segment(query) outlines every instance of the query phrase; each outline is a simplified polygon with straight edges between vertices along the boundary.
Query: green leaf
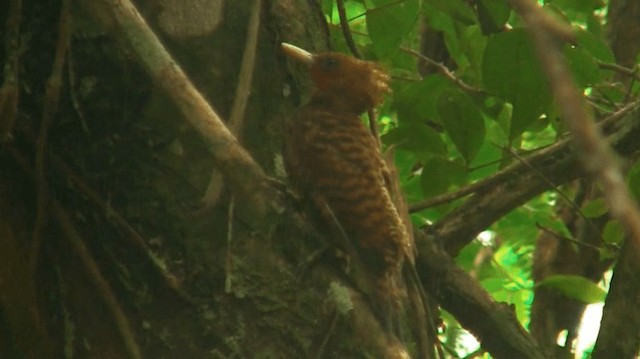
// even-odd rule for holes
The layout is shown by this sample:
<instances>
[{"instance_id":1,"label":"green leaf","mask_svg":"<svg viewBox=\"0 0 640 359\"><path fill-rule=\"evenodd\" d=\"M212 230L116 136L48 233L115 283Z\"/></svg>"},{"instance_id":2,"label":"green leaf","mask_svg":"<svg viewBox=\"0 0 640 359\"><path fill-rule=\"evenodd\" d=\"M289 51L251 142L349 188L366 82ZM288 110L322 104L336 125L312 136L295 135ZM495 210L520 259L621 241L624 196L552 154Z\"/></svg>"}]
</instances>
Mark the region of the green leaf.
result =
<instances>
[{"instance_id":1,"label":"green leaf","mask_svg":"<svg viewBox=\"0 0 640 359\"><path fill-rule=\"evenodd\" d=\"M567 62L578 85L582 87L590 86L599 83L603 78L605 72L599 68L598 61L607 62L615 62L613 53L607 44L600 38L587 31L579 29L575 31L577 41L577 45L567 45L565 49L565 54Z\"/></svg>"},{"instance_id":2,"label":"green leaf","mask_svg":"<svg viewBox=\"0 0 640 359\"><path fill-rule=\"evenodd\" d=\"M429 198L435 195L443 193L447 191L451 185L458 183L465 177L466 173L464 166L441 157L433 157L425 162L423 168L421 176L421 186L424 197Z\"/></svg>"},{"instance_id":3,"label":"green leaf","mask_svg":"<svg viewBox=\"0 0 640 359\"><path fill-rule=\"evenodd\" d=\"M588 53L587 50L581 47L573 46L567 46L564 52L568 67L571 71L577 86L584 88L597 83L601 80L603 73L598 66L596 61L591 54Z\"/></svg>"},{"instance_id":4,"label":"green leaf","mask_svg":"<svg viewBox=\"0 0 640 359\"><path fill-rule=\"evenodd\" d=\"M483 60L483 81L487 89L504 98L513 104L513 111L509 135L509 139L514 139L523 132L546 110L550 103L551 97L545 78L538 64L535 52L528 36L523 29L515 29L515 30L494 35L487 44Z\"/></svg>"},{"instance_id":5,"label":"green leaf","mask_svg":"<svg viewBox=\"0 0 640 359\"><path fill-rule=\"evenodd\" d=\"M583 49L596 59L604 62L608 62L612 63L615 62L615 57L609 45L605 42L603 38L597 36L586 30L576 29L575 34L577 41L578 46Z\"/></svg>"},{"instance_id":6,"label":"green leaf","mask_svg":"<svg viewBox=\"0 0 640 359\"><path fill-rule=\"evenodd\" d=\"M590 201L582 206L581 210L584 215L588 218L592 218L599 217L605 214L608 210L605 200L602 198L597 198Z\"/></svg>"},{"instance_id":7,"label":"green leaf","mask_svg":"<svg viewBox=\"0 0 640 359\"><path fill-rule=\"evenodd\" d=\"M427 14L434 13L436 12L449 15L454 21L459 22L465 25L469 25L475 23L475 17L471 8L465 1L459 0L430 0L424 4Z\"/></svg>"},{"instance_id":8,"label":"green leaf","mask_svg":"<svg viewBox=\"0 0 640 359\"><path fill-rule=\"evenodd\" d=\"M630 191L636 200L640 200L640 160L629 170L628 177L627 181Z\"/></svg>"},{"instance_id":9,"label":"green leaf","mask_svg":"<svg viewBox=\"0 0 640 359\"><path fill-rule=\"evenodd\" d=\"M485 34L490 34L502 31L510 15L510 8L504 0L479 0L477 3L478 16L482 31Z\"/></svg>"},{"instance_id":10,"label":"green leaf","mask_svg":"<svg viewBox=\"0 0 640 359\"><path fill-rule=\"evenodd\" d=\"M408 122L415 123L422 123L439 118L438 114L436 100L443 91L452 87L450 82L440 75L431 75L418 82L414 82L397 84L394 88L393 108L397 110L400 123L403 124Z\"/></svg>"},{"instance_id":11,"label":"green leaf","mask_svg":"<svg viewBox=\"0 0 640 359\"><path fill-rule=\"evenodd\" d=\"M377 9L368 11L366 16L367 28L372 41L373 50L379 59L388 59L393 58L396 52L405 35L415 26L419 11L419 0L407 0L399 2L395 0L373 0Z\"/></svg>"},{"instance_id":12,"label":"green leaf","mask_svg":"<svg viewBox=\"0 0 640 359\"><path fill-rule=\"evenodd\" d=\"M441 121L455 145L467 163L471 162L474 159L483 143L485 135L485 128L484 121L479 110L471 98L460 90L451 89L443 93L438 100L438 109Z\"/></svg>"},{"instance_id":13,"label":"green leaf","mask_svg":"<svg viewBox=\"0 0 640 359\"><path fill-rule=\"evenodd\" d=\"M589 304L603 302L607 292L591 281L581 276L569 275L554 275L546 278L537 284L539 286L545 286L551 288L560 293L570 298Z\"/></svg>"},{"instance_id":14,"label":"green leaf","mask_svg":"<svg viewBox=\"0 0 640 359\"><path fill-rule=\"evenodd\" d=\"M423 124L407 124L391 129L388 133L382 136L383 142L388 145L397 145L397 147L413 153L417 158L421 159L428 158L430 154L437 154L442 155L446 153L445 145L442 139L438 133L430 127Z\"/></svg>"},{"instance_id":15,"label":"green leaf","mask_svg":"<svg viewBox=\"0 0 640 359\"><path fill-rule=\"evenodd\" d=\"M480 82L482 71L482 61L488 37L483 34L479 25L470 25L459 32L458 45L464 56L464 62L456 59L456 64L459 68L455 71L457 77L469 82L470 85L480 87ZM465 65L466 61L469 63Z\"/></svg>"},{"instance_id":16,"label":"green leaf","mask_svg":"<svg viewBox=\"0 0 640 359\"><path fill-rule=\"evenodd\" d=\"M626 235L625 230L621 223L617 220L610 220L605 226L602 235L604 239L607 244L618 245L622 243Z\"/></svg>"}]
</instances>

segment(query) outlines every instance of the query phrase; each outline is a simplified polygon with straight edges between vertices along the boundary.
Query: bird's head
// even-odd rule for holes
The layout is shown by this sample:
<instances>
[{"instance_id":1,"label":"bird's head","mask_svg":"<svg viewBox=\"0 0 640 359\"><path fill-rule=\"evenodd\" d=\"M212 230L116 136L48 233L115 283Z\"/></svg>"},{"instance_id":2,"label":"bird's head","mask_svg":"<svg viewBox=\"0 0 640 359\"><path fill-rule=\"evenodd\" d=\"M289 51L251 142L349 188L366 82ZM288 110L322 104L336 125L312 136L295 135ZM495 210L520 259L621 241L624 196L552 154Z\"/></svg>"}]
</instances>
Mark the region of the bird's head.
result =
<instances>
[{"instance_id":1,"label":"bird's head","mask_svg":"<svg viewBox=\"0 0 640 359\"><path fill-rule=\"evenodd\" d=\"M309 68L310 76L316 87L316 91L313 96L322 98L340 109L360 113L381 103L385 94L390 93L389 84L390 77L382 68L375 63L361 60L338 53L331 52L316 54L312 54L300 48L286 43L282 43L283 52L290 58L305 65Z\"/></svg>"}]
</instances>

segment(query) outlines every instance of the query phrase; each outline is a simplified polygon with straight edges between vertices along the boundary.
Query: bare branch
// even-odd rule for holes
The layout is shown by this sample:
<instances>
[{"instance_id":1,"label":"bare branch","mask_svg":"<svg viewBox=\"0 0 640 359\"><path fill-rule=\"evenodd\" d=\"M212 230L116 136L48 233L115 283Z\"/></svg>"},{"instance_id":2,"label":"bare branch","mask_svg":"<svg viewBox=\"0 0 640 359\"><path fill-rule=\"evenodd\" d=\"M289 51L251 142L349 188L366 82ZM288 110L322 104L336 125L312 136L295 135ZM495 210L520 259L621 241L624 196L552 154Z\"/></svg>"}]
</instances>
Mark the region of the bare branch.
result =
<instances>
[{"instance_id":1,"label":"bare branch","mask_svg":"<svg viewBox=\"0 0 640 359\"><path fill-rule=\"evenodd\" d=\"M60 90L62 86L62 75L70 40L71 21L70 14L70 4L71 0L65 0L62 4L59 22L59 28L54 60L52 67L52 71L47 81L45 95L45 99L38 137L36 143L35 166L35 179L37 195L36 204L36 218L33 233L33 239L31 245L30 259L35 273L35 269L38 262L40 245L48 219L49 201L48 183L47 183L45 163L49 132L54 116L57 112L60 98Z\"/></svg>"},{"instance_id":2,"label":"bare branch","mask_svg":"<svg viewBox=\"0 0 640 359\"><path fill-rule=\"evenodd\" d=\"M197 90L182 69L173 59L132 3L128 0L102 0L96 1L82 0L81 4L97 19L103 22L115 36L133 51L141 65L159 88L174 101L186 120L203 136L215 161L226 180L232 187L235 193L242 197L251 205L251 209L260 217L265 214L269 206L274 206L274 196L266 182L266 177L262 169L239 143L214 110Z\"/></svg>"},{"instance_id":3,"label":"bare branch","mask_svg":"<svg viewBox=\"0 0 640 359\"><path fill-rule=\"evenodd\" d=\"M481 94L486 92L482 89L478 89L467 84L459 78L455 76L455 74L444 65L412 49L404 47L399 48L405 52L414 56L428 63L433 66L446 78L454 83L463 90L472 93Z\"/></svg>"},{"instance_id":4,"label":"bare branch","mask_svg":"<svg viewBox=\"0 0 640 359\"><path fill-rule=\"evenodd\" d=\"M237 138L241 137L240 135L244 126L244 121L247 103L250 95L255 63L257 43L260 25L260 17L262 5L262 0L255 0L250 16L238 83L229 121L229 127L232 134ZM201 201L204 203L204 210L211 208L217 203L222 192L224 181L218 169L214 168L212 172L206 192Z\"/></svg>"},{"instance_id":5,"label":"bare branch","mask_svg":"<svg viewBox=\"0 0 640 359\"><path fill-rule=\"evenodd\" d=\"M449 253L454 255L472 240L476 235L509 212L543 192L550 189L549 182L557 186L584 175L580 167L569 140L564 140L548 147L526 158L528 165L521 163L515 163L483 181L483 185L475 189L474 194L459 207L449 213L433 225L433 231ZM640 102L634 102L598 124L600 128L609 135L608 139L616 148L621 155L629 155L640 148L640 144L636 140L640 134ZM531 167L537 170L532 172ZM542 179L541 174L547 179Z\"/></svg>"},{"instance_id":6,"label":"bare branch","mask_svg":"<svg viewBox=\"0 0 640 359\"><path fill-rule=\"evenodd\" d=\"M350 29L348 24L349 20L347 19L346 12L344 4L344 0L336 0L337 7L340 20L340 24L346 43L353 55L357 58L363 58L354 40Z\"/></svg>"},{"instance_id":7,"label":"bare branch","mask_svg":"<svg viewBox=\"0 0 640 359\"><path fill-rule=\"evenodd\" d=\"M612 63L607 63L600 61L597 62L599 68L604 69L611 70L616 72L634 79L637 81L640 81L640 66L637 65L633 68L628 68L618 64Z\"/></svg>"}]
</instances>

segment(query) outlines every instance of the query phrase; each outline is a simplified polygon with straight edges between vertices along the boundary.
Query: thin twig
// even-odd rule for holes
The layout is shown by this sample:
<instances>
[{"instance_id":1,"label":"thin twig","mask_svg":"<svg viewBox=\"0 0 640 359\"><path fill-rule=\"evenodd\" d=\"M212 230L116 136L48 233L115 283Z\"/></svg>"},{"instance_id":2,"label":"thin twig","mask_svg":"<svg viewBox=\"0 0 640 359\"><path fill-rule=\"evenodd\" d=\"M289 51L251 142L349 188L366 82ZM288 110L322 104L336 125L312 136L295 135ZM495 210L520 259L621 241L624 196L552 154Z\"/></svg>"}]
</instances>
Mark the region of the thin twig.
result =
<instances>
[{"instance_id":1,"label":"thin twig","mask_svg":"<svg viewBox=\"0 0 640 359\"><path fill-rule=\"evenodd\" d=\"M232 241L234 234L233 226L234 218L234 205L235 201L233 195L228 206L227 233L227 243L225 265L225 293L230 294L232 291L232 270L233 264L232 251L231 249L232 245Z\"/></svg>"},{"instance_id":2,"label":"thin twig","mask_svg":"<svg viewBox=\"0 0 640 359\"><path fill-rule=\"evenodd\" d=\"M479 94L483 94L487 92L482 89L476 88L472 86L467 84L459 78L450 70L444 65L414 50L406 47L400 47L400 50L419 58L423 60L433 66L446 78L454 83L461 88L461 89L470 93Z\"/></svg>"},{"instance_id":3,"label":"thin twig","mask_svg":"<svg viewBox=\"0 0 640 359\"><path fill-rule=\"evenodd\" d=\"M315 359L323 359L327 345L331 336L335 334L335 328L339 318L340 314L339 310L334 310L329 328L326 334L323 338L323 340L316 354Z\"/></svg>"},{"instance_id":4,"label":"thin twig","mask_svg":"<svg viewBox=\"0 0 640 359\"><path fill-rule=\"evenodd\" d=\"M629 68L618 64L612 63L607 63L600 61L597 62L599 68L604 69L611 70L619 73L623 75L628 76L636 80L636 81L640 81L640 66L637 65L632 68Z\"/></svg>"},{"instance_id":5,"label":"thin twig","mask_svg":"<svg viewBox=\"0 0 640 359\"><path fill-rule=\"evenodd\" d=\"M53 65L51 74L47 81L43 110L38 137L36 143L35 166L35 179L37 195L36 204L36 216L33 233L33 239L31 244L30 259L34 274L38 263L39 255L39 251L45 227L47 223L49 200L48 185L46 177L46 166L45 162L49 130L54 116L58 110L60 95L60 90L62 86L62 75L69 43L71 26L70 7L71 0L63 0L59 20L59 26L58 37Z\"/></svg>"},{"instance_id":6,"label":"thin twig","mask_svg":"<svg viewBox=\"0 0 640 359\"><path fill-rule=\"evenodd\" d=\"M254 72L257 46L260 26L260 17L262 5L262 0L255 0L251 13L248 24L244 50L236 92L229 121L229 128L233 135L238 136L243 128L247 103L251 92L251 85Z\"/></svg>"},{"instance_id":7,"label":"thin twig","mask_svg":"<svg viewBox=\"0 0 640 359\"><path fill-rule=\"evenodd\" d=\"M344 0L336 0L336 3L340 20L340 25L345 41L353 56L359 59L362 59L362 55L354 41L351 30L349 26L349 20L347 19L345 6L344 5ZM381 145L377 125L377 118L374 109L368 109L367 113L368 115L370 132L374 139L375 139L379 146Z\"/></svg>"},{"instance_id":8,"label":"thin twig","mask_svg":"<svg viewBox=\"0 0 640 359\"><path fill-rule=\"evenodd\" d=\"M239 139L243 128L247 103L251 92L252 78L254 73L256 53L260 24L260 16L262 5L262 0L255 0L249 20L244 50L235 97L233 103L228 126L233 136ZM201 200L204 207L197 212L204 212L216 205L219 200L223 189L224 181L220 172L217 168L214 168L211 175L205 194Z\"/></svg>"},{"instance_id":9,"label":"thin twig","mask_svg":"<svg viewBox=\"0 0 640 359\"><path fill-rule=\"evenodd\" d=\"M577 149L578 155L585 170L599 181L603 188L604 197L610 209L612 217L617 218L625 227L632 243L637 258L640 258L640 212L637 205L633 200L621 172L620 166L613 152L594 123L591 112L587 110L584 98L573 82L560 46L565 38L558 32L558 28L567 26L552 19L536 2L529 0L511 0L512 5L527 25L543 69L547 76L555 99L559 106L566 124L572 134L572 139Z\"/></svg>"},{"instance_id":10,"label":"thin twig","mask_svg":"<svg viewBox=\"0 0 640 359\"><path fill-rule=\"evenodd\" d=\"M67 61L67 69L69 85L69 93L72 105L80 121L82 129L87 134L91 132L88 127L83 110L78 97L76 76L75 68L73 56L73 51L72 44L70 41L68 50Z\"/></svg>"},{"instance_id":11,"label":"thin twig","mask_svg":"<svg viewBox=\"0 0 640 359\"><path fill-rule=\"evenodd\" d=\"M547 233L559 239L565 240L576 244L582 246L593 249L597 251L599 251L603 249L595 245L569 237L561 235L561 234L554 231L538 223L536 223L536 227L542 231Z\"/></svg>"},{"instance_id":12,"label":"thin twig","mask_svg":"<svg viewBox=\"0 0 640 359\"><path fill-rule=\"evenodd\" d=\"M343 36L345 39L346 43L354 57L361 59L362 55L354 41L350 28L348 24L349 20L347 19L345 6L344 5L344 0L336 0L337 7L340 21L340 26L342 30Z\"/></svg>"},{"instance_id":13,"label":"thin twig","mask_svg":"<svg viewBox=\"0 0 640 359\"><path fill-rule=\"evenodd\" d=\"M636 65L632 68L628 68L618 64L612 63L605 63L601 61L598 61L598 66L602 69L606 69L614 71L626 76L630 77L631 81L629 81L624 99L625 104L630 100L633 92L635 81L640 81L640 65Z\"/></svg>"}]
</instances>

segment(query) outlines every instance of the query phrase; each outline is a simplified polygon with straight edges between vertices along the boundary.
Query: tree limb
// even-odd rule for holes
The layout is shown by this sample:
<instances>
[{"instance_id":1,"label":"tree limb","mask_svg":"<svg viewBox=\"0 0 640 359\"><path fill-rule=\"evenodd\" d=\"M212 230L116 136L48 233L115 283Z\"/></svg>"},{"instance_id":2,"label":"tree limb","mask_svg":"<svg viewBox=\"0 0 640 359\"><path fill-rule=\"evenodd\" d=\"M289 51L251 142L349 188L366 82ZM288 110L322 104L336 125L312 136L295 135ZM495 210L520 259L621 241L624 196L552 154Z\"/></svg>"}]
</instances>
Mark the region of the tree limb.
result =
<instances>
[{"instance_id":1,"label":"tree limb","mask_svg":"<svg viewBox=\"0 0 640 359\"><path fill-rule=\"evenodd\" d=\"M538 195L549 189L549 181L557 186L577 178L584 174L570 140L564 140L525 158L528 165L518 162L513 164L482 182L492 183L482 187L483 191L477 191L463 204L434 224L432 230L436 237L443 245L447 252L454 256L479 233L511 211ZM634 102L604 120L598 125L620 155L628 155L640 149L640 145L636 140L640 135L640 102ZM545 180L538 174L544 175ZM529 166L536 169L534 172Z\"/></svg>"},{"instance_id":2,"label":"tree limb","mask_svg":"<svg viewBox=\"0 0 640 359\"><path fill-rule=\"evenodd\" d=\"M96 1L82 0L80 2L88 12L101 22L128 48L132 50L140 64L154 82L178 107L186 120L196 129L206 142L215 161L226 180L231 185L233 192L243 198L257 217L264 217L269 207L278 206L275 201L276 195L266 183L266 177L262 169L239 143L212 107L195 87L181 68L174 60L133 4L128 0L100 0Z\"/></svg>"},{"instance_id":3,"label":"tree limb","mask_svg":"<svg viewBox=\"0 0 640 359\"><path fill-rule=\"evenodd\" d=\"M448 254L441 249L432 239L423 233L419 233L417 244L418 248L418 255L416 266L426 290L437 299L441 306L455 316L457 320L479 340L483 348L490 352L494 358L548 358L535 341L520 324L513 309L506 304L495 302L488 292L469 274L459 267Z\"/></svg>"}]
</instances>

